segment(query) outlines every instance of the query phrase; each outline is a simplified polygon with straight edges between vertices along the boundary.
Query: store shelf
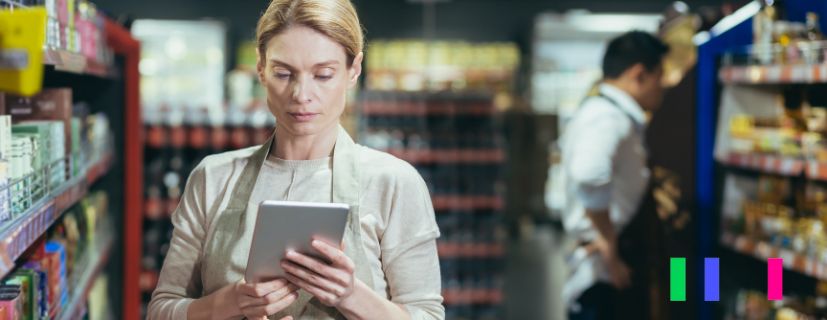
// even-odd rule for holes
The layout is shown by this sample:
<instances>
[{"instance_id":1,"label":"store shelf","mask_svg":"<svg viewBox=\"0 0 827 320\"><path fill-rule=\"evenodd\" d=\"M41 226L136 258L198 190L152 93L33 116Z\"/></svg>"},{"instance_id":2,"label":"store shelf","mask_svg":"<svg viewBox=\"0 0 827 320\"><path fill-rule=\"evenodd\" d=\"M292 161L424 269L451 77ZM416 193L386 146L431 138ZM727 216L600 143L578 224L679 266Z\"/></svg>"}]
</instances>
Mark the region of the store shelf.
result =
<instances>
[{"instance_id":1,"label":"store shelf","mask_svg":"<svg viewBox=\"0 0 827 320\"><path fill-rule=\"evenodd\" d=\"M41 237L62 214L66 210L83 198L91 185L111 167L113 155L107 154L86 169L84 173L68 181L51 196L39 201L15 220L6 225L0 233L0 272L0 279L15 267L15 262L35 241Z\"/></svg>"},{"instance_id":2,"label":"store shelf","mask_svg":"<svg viewBox=\"0 0 827 320\"><path fill-rule=\"evenodd\" d=\"M159 277L159 272L154 270L145 270L141 272L139 279L139 285L141 293L151 293L156 288Z\"/></svg>"},{"instance_id":3,"label":"store shelf","mask_svg":"<svg viewBox=\"0 0 827 320\"><path fill-rule=\"evenodd\" d=\"M503 295L502 290L496 289L444 289L442 293L444 300L444 304L449 306L454 305L494 305L502 303Z\"/></svg>"},{"instance_id":4,"label":"store shelf","mask_svg":"<svg viewBox=\"0 0 827 320\"><path fill-rule=\"evenodd\" d=\"M70 297L67 305L56 318L62 320L81 319L87 300L89 291L92 287L96 279L108 262L112 248L114 244L114 237L111 233L111 226L106 225L99 229L98 238L93 247L87 248L81 261L75 269L79 271L68 281L70 285Z\"/></svg>"},{"instance_id":5,"label":"store shelf","mask_svg":"<svg viewBox=\"0 0 827 320\"><path fill-rule=\"evenodd\" d=\"M439 257L442 259L456 259L460 258L471 259L482 259L503 258L505 253L504 246L498 243L482 243L478 242L462 243L443 241L438 241L438 247Z\"/></svg>"},{"instance_id":6,"label":"store shelf","mask_svg":"<svg viewBox=\"0 0 827 320\"><path fill-rule=\"evenodd\" d=\"M735 153L730 153L725 164L729 166L734 167L787 176L799 176L803 174L808 178L812 180L827 181L827 163L799 158L770 155Z\"/></svg>"},{"instance_id":7,"label":"store shelf","mask_svg":"<svg viewBox=\"0 0 827 320\"><path fill-rule=\"evenodd\" d=\"M779 248L773 245L763 241L758 241L745 236L725 232L722 235L720 241L723 246L742 254L755 257L757 259L765 262L769 258L782 258L785 269L794 271L816 278L823 280L827 280L827 264L804 256L787 249Z\"/></svg>"},{"instance_id":8,"label":"store shelf","mask_svg":"<svg viewBox=\"0 0 827 320\"><path fill-rule=\"evenodd\" d=\"M809 161L806 165L805 174L806 172L807 177L814 180L827 181L827 163L815 161Z\"/></svg>"},{"instance_id":9,"label":"store shelf","mask_svg":"<svg viewBox=\"0 0 827 320\"><path fill-rule=\"evenodd\" d=\"M445 196L437 195L432 197L433 206L435 210L501 210L503 207L503 202L501 197L493 196Z\"/></svg>"},{"instance_id":10,"label":"store shelf","mask_svg":"<svg viewBox=\"0 0 827 320\"><path fill-rule=\"evenodd\" d=\"M88 58L80 54L61 50L56 50L48 49L43 52L44 64L52 66L57 70L67 72L79 74L91 75L104 78L109 78L113 76L113 72L111 72L111 68L106 65L94 60Z\"/></svg>"},{"instance_id":11,"label":"store shelf","mask_svg":"<svg viewBox=\"0 0 827 320\"><path fill-rule=\"evenodd\" d=\"M403 149L397 149L393 150L388 150L387 152L414 165L421 164L449 164L453 163L476 164L499 164L504 162L505 156L503 151L499 149L449 149L435 150L431 149L425 150Z\"/></svg>"},{"instance_id":12,"label":"store shelf","mask_svg":"<svg viewBox=\"0 0 827 320\"><path fill-rule=\"evenodd\" d=\"M434 116L489 116L497 113L497 110L491 105L479 105L455 107L440 105L434 105L422 103L404 104L397 104L393 102L380 101L376 102L365 101L362 105L360 111L363 116L380 116L387 117L394 116L409 117Z\"/></svg>"},{"instance_id":13,"label":"store shelf","mask_svg":"<svg viewBox=\"0 0 827 320\"><path fill-rule=\"evenodd\" d=\"M797 65L762 65L734 66L722 67L719 72L719 77L720 81L726 84L777 84L800 83L820 83L827 82L827 64L799 64Z\"/></svg>"},{"instance_id":14,"label":"store shelf","mask_svg":"<svg viewBox=\"0 0 827 320\"><path fill-rule=\"evenodd\" d=\"M730 153L725 163L730 166L752 170L788 176L798 176L804 171L806 163L803 159L796 158L771 155L738 153Z\"/></svg>"}]
</instances>

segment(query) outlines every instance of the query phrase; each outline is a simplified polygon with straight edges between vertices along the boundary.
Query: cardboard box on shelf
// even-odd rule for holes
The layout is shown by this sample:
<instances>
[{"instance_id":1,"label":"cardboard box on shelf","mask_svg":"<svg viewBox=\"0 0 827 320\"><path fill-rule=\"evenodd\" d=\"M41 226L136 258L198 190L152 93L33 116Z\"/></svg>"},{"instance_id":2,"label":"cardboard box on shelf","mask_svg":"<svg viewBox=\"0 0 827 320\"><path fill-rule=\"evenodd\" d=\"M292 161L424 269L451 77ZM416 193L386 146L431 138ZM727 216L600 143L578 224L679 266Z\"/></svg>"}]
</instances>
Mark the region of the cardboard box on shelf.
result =
<instances>
[{"instance_id":1,"label":"cardboard box on shelf","mask_svg":"<svg viewBox=\"0 0 827 320\"><path fill-rule=\"evenodd\" d=\"M7 114L12 116L12 122L17 123L26 121L43 120L51 120L62 121L63 125L65 144L65 154L70 154L74 152L71 137L73 102L72 90L68 88L43 89L39 94L28 98L11 95L5 96L5 110L1 110L0 114Z\"/></svg>"}]
</instances>

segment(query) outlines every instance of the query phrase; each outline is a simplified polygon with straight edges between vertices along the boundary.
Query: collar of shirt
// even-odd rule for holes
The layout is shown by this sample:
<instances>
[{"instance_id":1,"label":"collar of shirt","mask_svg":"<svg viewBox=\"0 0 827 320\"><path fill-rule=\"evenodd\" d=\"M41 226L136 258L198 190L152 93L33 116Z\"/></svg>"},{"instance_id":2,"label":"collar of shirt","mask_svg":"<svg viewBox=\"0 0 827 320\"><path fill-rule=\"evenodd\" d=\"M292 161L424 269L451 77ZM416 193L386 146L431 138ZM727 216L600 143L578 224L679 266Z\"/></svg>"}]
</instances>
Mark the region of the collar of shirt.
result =
<instances>
[{"instance_id":1,"label":"collar of shirt","mask_svg":"<svg viewBox=\"0 0 827 320\"><path fill-rule=\"evenodd\" d=\"M610 84L602 83L599 87L599 92L617 103L619 108L629 115L636 123L635 124L640 128L644 128L646 125L647 118L645 113L641 106L626 92Z\"/></svg>"}]
</instances>

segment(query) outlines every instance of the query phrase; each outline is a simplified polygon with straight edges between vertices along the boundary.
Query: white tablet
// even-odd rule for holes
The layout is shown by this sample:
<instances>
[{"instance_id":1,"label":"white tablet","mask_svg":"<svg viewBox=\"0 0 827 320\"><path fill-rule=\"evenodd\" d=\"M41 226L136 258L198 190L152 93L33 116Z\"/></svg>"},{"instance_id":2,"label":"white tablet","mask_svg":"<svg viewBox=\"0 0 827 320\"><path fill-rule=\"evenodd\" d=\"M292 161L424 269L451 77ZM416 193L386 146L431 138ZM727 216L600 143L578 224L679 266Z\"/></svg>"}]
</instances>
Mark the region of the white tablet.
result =
<instances>
[{"instance_id":1,"label":"white tablet","mask_svg":"<svg viewBox=\"0 0 827 320\"><path fill-rule=\"evenodd\" d=\"M245 280L249 283L264 282L285 276L279 262L284 258L287 249L291 249L326 261L310 244L313 237L318 237L335 244L341 243L346 224L350 205L337 203L317 203L278 201L265 201L260 203L245 274Z\"/></svg>"}]
</instances>

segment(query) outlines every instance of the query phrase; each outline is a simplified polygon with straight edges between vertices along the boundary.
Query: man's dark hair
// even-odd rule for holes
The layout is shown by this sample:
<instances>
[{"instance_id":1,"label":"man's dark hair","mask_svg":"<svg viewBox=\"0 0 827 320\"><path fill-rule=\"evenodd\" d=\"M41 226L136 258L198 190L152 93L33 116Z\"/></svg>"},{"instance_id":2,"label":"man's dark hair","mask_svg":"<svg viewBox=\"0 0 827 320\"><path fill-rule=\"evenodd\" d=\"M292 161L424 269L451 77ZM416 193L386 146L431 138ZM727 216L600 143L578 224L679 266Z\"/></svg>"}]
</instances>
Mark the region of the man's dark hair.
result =
<instances>
[{"instance_id":1,"label":"man's dark hair","mask_svg":"<svg viewBox=\"0 0 827 320\"><path fill-rule=\"evenodd\" d=\"M611 40L608 45L603 60L603 72L604 78L615 79L628 69L639 63L643 65L647 71L654 71L662 62L663 57L668 53L669 47L663 42L654 36L648 33L640 31L631 31Z\"/></svg>"}]
</instances>

